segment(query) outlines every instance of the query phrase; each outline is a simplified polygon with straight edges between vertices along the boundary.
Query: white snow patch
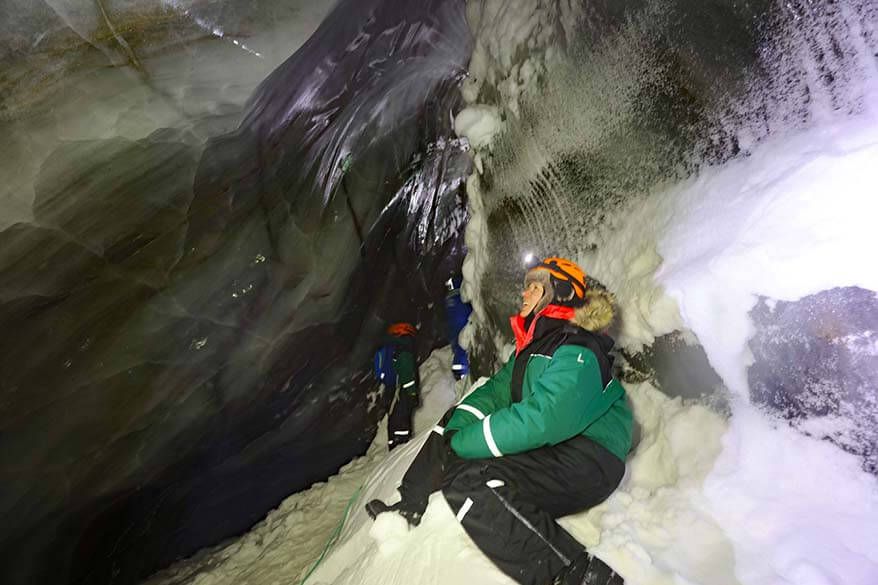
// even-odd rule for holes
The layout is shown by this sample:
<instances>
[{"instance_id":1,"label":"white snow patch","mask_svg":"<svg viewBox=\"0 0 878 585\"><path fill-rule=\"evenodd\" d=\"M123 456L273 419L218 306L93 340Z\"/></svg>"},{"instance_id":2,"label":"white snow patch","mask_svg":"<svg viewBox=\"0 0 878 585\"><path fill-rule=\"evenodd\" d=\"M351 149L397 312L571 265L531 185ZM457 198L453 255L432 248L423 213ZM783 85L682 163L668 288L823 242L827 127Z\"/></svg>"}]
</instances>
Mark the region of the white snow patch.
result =
<instances>
[{"instance_id":1,"label":"white snow patch","mask_svg":"<svg viewBox=\"0 0 878 585\"><path fill-rule=\"evenodd\" d=\"M657 252L658 242L673 219L673 205L660 193L646 200L631 204L607 220L605 230L594 238L599 244L595 251L580 254L575 260L613 292L620 310L616 340L619 345L632 352L640 351L644 346L652 344L656 337L686 328L676 303L656 280L656 273L665 261Z\"/></svg>"},{"instance_id":2,"label":"white snow patch","mask_svg":"<svg viewBox=\"0 0 878 585\"><path fill-rule=\"evenodd\" d=\"M628 462L628 471L620 487L605 503L583 515L562 520L562 524L625 577L628 584L701 583L715 585L734 584L734 554L730 543L709 513L704 511L700 488L721 448L721 438L727 424L720 416L700 405L684 403L680 398L670 399L648 383L627 386L636 419L642 428L642 441Z\"/></svg>"},{"instance_id":3,"label":"white snow patch","mask_svg":"<svg viewBox=\"0 0 878 585\"><path fill-rule=\"evenodd\" d=\"M705 482L704 493L708 508L734 544L737 578L748 585L874 585L878 580L878 487L874 477L862 472L859 460L827 442L802 435L783 423L773 424L757 411L744 407L736 409L732 424L723 441L723 449L715 468Z\"/></svg>"},{"instance_id":4,"label":"white snow patch","mask_svg":"<svg viewBox=\"0 0 878 585\"><path fill-rule=\"evenodd\" d=\"M582 8L577 3L540 0L484 0L467 4L467 20L474 36L475 43L469 66L469 75L461 89L466 103L475 103L484 85L489 85L498 92L505 108L515 116L519 115L519 100L535 88L537 78L551 69L559 56L556 47L560 38L572 38Z\"/></svg>"},{"instance_id":5,"label":"white snow patch","mask_svg":"<svg viewBox=\"0 0 878 585\"><path fill-rule=\"evenodd\" d=\"M873 331L867 331L846 335L832 340L832 344L844 345L848 351L855 355L878 356L878 335Z\"/></svg>"},{"instance_id":6,"label":"white snow patch","mask_svg":"<svg viewBox=\"0 0 878 585\"><path fill-rule=\"evenodd\" d=\"M466 138L473 147L480 148L489 145L495 135L503 129L498 108L480 105L478 106L470 106L462 110L456 117L454 121L454 128L457 135Z\"/></svg>"}]
</instances>

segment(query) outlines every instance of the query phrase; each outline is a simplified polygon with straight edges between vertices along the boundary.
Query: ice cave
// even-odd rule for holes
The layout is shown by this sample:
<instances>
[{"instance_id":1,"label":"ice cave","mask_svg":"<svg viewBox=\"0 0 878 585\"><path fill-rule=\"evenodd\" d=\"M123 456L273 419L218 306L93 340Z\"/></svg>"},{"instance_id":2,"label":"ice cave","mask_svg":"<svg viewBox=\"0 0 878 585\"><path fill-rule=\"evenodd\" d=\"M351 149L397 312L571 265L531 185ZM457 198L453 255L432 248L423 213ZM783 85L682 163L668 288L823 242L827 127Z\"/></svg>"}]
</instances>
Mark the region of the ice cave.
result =
<instances>
[{"instance_id":1,"label":"ice cave","mask_svg":"<svg viewBox=\"0 0 878 585\"><path fill-rule=\"evenodd\" d=\"M441 414L497 369L513 347L507 318L515 312L526 257L570 257L617 299L615 370L634 411L637 441L619 488L601 505L558 522L631 585L875 585L878 581L878 136L878 4L873 0L1 0L0 7L0 543L3 583L14 585L514 584L472 543L439 492L415 529L390 513L371 521L362 505L371 498L392 498L403 473ZM416 323L422 400L414 416L414 440L388 453L384 439L388 407L372 374L375 344L391 321ZM448 278L458 273L472 312L459 340L469 357L470 374L456 381L443 312Z\"/></svg>"}]
</instances>

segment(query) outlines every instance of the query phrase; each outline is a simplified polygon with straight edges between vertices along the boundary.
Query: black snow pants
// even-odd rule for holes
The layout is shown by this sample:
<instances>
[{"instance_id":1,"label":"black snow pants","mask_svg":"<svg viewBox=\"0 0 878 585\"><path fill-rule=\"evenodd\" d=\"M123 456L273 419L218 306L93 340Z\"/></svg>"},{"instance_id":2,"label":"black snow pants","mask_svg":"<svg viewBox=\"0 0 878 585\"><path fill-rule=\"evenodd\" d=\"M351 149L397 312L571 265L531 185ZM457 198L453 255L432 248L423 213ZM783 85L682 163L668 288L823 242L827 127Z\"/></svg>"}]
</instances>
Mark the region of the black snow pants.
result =
<instances>
[{"instance_id":1,"label":"black snow pants","mask_svg":"<svg viewBox=\"0 0 878 585\"><path fill-rule=\"evenodd\" d=\"M461 459L449 448L443 434L443 426L450 418L452 410L435 429L404 476L400 489L404 501L426 503L426 498L439 488L465 530L480 549L506 574L523 585L547 585L553 577L585 550L583 545L555 522L557 518L589 509L604 501L620 483L625 470L625 464L602 446L583 436L577 436L555 446L548 446L519 454L487 459Z\"/></svg>"},{"instance_id":2,"label":"black snow pants","mask_svg":"<svg viewBox=\"0 0 878 585\"><path fill-rule=\"evenodd\" d=\"M397 396L391 396L391 410L388 419L388 449L391 450L396 446L409 441L412 435L412 420L413 412L419 402L417 396L411 394L400 388L399 390L391 389Z\"/></svg>"}]
</instances>

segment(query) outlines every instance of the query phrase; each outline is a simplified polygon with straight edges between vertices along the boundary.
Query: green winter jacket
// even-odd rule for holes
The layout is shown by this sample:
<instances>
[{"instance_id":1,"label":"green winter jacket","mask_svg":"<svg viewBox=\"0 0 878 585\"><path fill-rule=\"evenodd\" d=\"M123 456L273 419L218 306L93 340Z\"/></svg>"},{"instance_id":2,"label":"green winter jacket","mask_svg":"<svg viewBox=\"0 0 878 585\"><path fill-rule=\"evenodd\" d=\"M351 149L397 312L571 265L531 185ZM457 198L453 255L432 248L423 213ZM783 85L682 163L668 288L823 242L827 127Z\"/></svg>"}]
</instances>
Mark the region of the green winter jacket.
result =
<instances>
[{"instance_id":1,"label":"green winter jacket","mask_svg":"<svg viewBox=\"0 0 878 585\"><path fill-rule=\"evenodd\" d=\"M595 353L585 345L562 344L550 355L522 352L530 341L517 335L518 348L499 371L483 385L472 392L459 404L445 429L446 433L456 431L451 440L451 448L462 458L487 458L520 453L548 445L555 445L580 434L595 441L624 461L631 447L632 413L628 407L623 386L613 377L604 385L598 359ZM527 360L521 384L521 399L514 402L510 386L519 353ZM604 314L595 321L578 313L571 321L577 325L592 325L585 330L600 330L606 326ZM537 318L558 318L564 308L548 305ZM592 318L596 306L591 303L590 309Z\"/></svg>"},{"instance_id":2,"label":"green winter jacket","mask_svg":"<svg viewBox=\"0 0 878 585\"><path fill-rule=\"evenodd\" d=\"M398 350L395 354L393 359L394 369L397 375L397 386L400 390L405 392L414 397L418 397L418 390L416 376L416 365L414 357L410 351L402 350Z\"/></svg>"},{"instance_id":3,"label":"green winter jacket","mask_svg":"<svg viewBox=\"0 0 878 585\"><path fill-rule=\"evenodd\" d=\"M396 374L396 386L400 391L404 391L416 399L419 392L417 381L417 366L414 354L414 340L409 336L396 337L387 335L385 338L384 345L391 345L395 348L393 360L393 368Z\"/></svg>"}]
</instances>

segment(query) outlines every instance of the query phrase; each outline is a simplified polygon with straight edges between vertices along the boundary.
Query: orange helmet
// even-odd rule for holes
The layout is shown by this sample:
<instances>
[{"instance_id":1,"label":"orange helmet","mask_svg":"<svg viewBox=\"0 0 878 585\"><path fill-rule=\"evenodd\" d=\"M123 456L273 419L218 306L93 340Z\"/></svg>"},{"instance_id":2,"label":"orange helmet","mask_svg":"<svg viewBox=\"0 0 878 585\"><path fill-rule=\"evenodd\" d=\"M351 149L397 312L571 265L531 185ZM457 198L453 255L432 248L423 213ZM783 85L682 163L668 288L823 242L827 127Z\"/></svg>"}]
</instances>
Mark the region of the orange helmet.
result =
<instances>
[{"instance_id":1,"label":"orange helmet","mask_svg":"<svg viewBox=\"0 0 878 585\"><path fill-rule=\"evenodd\" d=\"M548 257L530 268L528 272L536 270L543 270L547 271L557 280L563 282L567 282L571 285L573 294L579 301L584 300L585 293L587 286L585 273L579 266L570 260L558 257Z\"/></svg>"},{"instance_id":2,"label":"orange helmet","mask_svg":"<svg viewBox=\"0 0 878 585\"><path fill-rule=\"evenodd\" d=\"M412 324L405 322L398 322L390 325L387 329L387 333L391 335L396 337L409 336L413 336L416 334L416 330Z\"/></svg>"}]
</instances>

